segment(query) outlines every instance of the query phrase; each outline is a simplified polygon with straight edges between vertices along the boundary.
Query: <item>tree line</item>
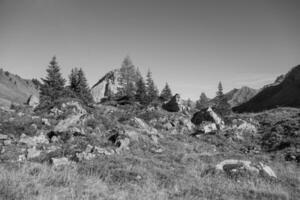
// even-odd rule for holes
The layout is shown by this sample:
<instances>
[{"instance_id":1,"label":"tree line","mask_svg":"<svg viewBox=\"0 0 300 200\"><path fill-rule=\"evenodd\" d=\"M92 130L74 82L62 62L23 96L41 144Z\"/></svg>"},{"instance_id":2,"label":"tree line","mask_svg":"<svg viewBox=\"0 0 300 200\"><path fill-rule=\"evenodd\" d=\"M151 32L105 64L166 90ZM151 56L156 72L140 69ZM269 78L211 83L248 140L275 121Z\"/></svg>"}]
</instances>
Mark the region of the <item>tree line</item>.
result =
<instances>
[{"instance_id":1,"label":"tree line","mask_svg":"<svg viewBox=\"0 0 300 200\"><path fill-rule=\"evenodd\" d=\"M66 85L67 81L63 77L59 66L55 56L54 55L46 71L47 73L46 77L41 79L40 88L40 104L39 108L49 108L54 106L59 99L66 98L73 98L80 99L84 103L88 105L94 103L93 97L89 88L85 74L82 68L73 68L70 73L68 85ZM148 105L158 100L163 101L169 100L172 96L172 92L167 82L160 94L158 89L153 80L151 71L149 70L146 76L146 79L142 76L138 68L133 65L130 58L126 57L124 60L120 69L120 76L118 81L120 86L118 89L117 94L111 94L110 97L115 99L126 96L131 100L138 102L142 105Z\"/></svg>"}]
</instances>

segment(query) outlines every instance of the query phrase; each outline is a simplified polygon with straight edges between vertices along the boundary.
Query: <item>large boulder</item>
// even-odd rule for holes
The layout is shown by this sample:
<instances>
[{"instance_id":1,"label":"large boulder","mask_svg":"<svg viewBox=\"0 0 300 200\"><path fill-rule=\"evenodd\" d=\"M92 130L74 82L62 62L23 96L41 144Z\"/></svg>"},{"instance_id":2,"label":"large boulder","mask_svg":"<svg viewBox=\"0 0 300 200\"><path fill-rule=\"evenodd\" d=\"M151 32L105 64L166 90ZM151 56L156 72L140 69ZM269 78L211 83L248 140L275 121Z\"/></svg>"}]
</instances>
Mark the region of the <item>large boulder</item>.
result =
<instances>
[{"instance_id":1,"label":"large boulder","mask_svg":"<svg viewBox=\"0 0 300 200\"><path fill-rule=\"evenodd\" d=\"M216 113L215 113L211 107L203 109L202 109L194 114L191 120L193 124L199 127L201 127L199 128L205 132L203 133L208 133L217 131L219 129L223 129L225 126L225 124L221 117Z\"/></svg>"},{"instance_id":2,"label":"large boulder","mask_svg":"<svg viewBox=\"0 0 300 200\"><path fill-rule=\"evenodd\" d=\"M225 160L220 163L216 165L216 169L224 172L230 175L243 173L243 172L247 171L251 173L262 174L268 176L268 177L277 178L277 177L274 171L268 166L260 162L258 163L254 163L250 161L241 160L229 159L230 160Z\"/></svg>"},{"instance_id":3,"label":"large boulder","mask_svg":"<svg viewBox=\"0 0 300 200\"><path fill-rule=\"evenodd\" d=\"M162 105L162 108L167 111L170 112L177 112L181 111L183 107L181 101L180 95L179 94L175 94L171 99L170 101Z\"/></svg>"}]
</instances>

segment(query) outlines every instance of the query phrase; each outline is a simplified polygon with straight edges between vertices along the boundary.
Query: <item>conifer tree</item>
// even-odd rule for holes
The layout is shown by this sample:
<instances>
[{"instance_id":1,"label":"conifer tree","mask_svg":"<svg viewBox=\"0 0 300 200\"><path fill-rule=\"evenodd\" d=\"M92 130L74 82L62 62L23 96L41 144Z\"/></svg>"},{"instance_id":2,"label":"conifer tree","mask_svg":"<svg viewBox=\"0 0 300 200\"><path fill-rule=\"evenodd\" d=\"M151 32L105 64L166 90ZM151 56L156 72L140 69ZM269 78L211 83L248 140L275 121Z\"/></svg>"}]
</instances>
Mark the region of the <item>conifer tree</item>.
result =
<instances>
[{"instance_id":1,"label":"conifer tree","mask_svg":"<svg viewBox=\"0 0 300 200\"><path fill-rule=\"evenodd\" d=\"M70 87L69 85L70 90L74 93L76 97L80 99L85 103L91 103L93 102L93 98L90 91L89 87L87 83L87 80L84 73L82 69L75 68L71 70L71 73L69 77Z\"/></svg>"},{"instance_id":2,"label":"conifer tree","mask_svg":"<svg viewBox=\"0 0 300 200\"><path fill-rule=\"evenodd\" d=\"M204 108L207 108L209 105L209 100L204 92L202 92L199 99L196 103L196 108L200 110Z\"/></svg>"},{"instance_id":3,"label":"conifer tree","mask_svg":"<svg viewBox=\"0 0 300 200\"><path fill-rule=\"evenodd\" d=\"M158 99L158 90L152 78L152 74L150 70L149 70L147 74L146 81L146 86L147 96L148 102L149 104L155 100Z\"/></svg>"},{"instance_id":4,"label":"conifer tree","mask_svg":"<svg viewBox=\"0 0 300 200\"><path fill-rule=\"evenodd\" d=\"M147 100L146 85L143 78L142 76L136 84L137 88L136 95L136 99L140 104L145 105L147 104Z\"/></svg>"},{"instance_id":5,"label":"conifer tree","mask_svg":"<svg viewBox=\"0 0 300 200\"><path fill-rule=\"evenodd\" d=\"M51 61L49 66L48 67L47 71L47 75L45 79L42 79L42 83L40 89L40 104L44 106L52 105L54 101L61 97L65 97L65 84L66 80L62 77L62 75L60 71L60 68L56 60L56 57L54 56Z\"/></svg>"},{"instance_id":6,"label":"conifer tree","mask_svg":"<svg viewBox=\"0 0 300 200\"><path fill-rule=\"evenodd\" d=\"M231 107L229 103L228 103L226 98L224 94L223 93L223 87L221 82L219 82L218 87L218 89L216 99L216 106L215 104L217 112L223 116L225 116L229 114L230 114L231 110Z\"/></svg>"},{"instance_id":7,"label":"conifer tree","mask_svg":"<svg viewBox=\"0 0 300 200\"><path fill-rule=\"evenodd\" d=\"M172 94L171 90L167 82L166 84L162 91L161 92L160 97L163 101L167 101L171 99L173 95Z\"/></svg>"}]
</instances>

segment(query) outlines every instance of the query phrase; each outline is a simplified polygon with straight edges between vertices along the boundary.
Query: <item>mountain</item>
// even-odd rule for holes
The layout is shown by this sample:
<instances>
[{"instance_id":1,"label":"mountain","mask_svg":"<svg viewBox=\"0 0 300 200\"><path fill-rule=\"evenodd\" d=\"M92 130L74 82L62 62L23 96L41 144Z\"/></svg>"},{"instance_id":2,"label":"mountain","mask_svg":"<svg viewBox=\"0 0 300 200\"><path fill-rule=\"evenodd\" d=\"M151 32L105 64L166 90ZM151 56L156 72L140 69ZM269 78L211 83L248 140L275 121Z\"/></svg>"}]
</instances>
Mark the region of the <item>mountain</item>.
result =
<instances>
[{"instance_id":1,"label":"mountain","mask_svg":"<svg viewBox=\"0 0 300 200\"><path fill-rule=\"evenodd\" d=\"M257 94L257 90L255 89L244 86L243 88L237 89L235 88L228 92L224 94L226 99L227 99L228 103L233 107L240 105L248 101L252 98ZM211 100L210 101L210 105L214 105L215 101L216 103L216 98L215 98Z\"/></svg>"},{"instance_id":2,"label":"mountain","mask_svg":"<svg viewBox=\"0 0 300 200\"><path fill-rule=\"evenodd\" d=\"M248 101L254 97L257 93L258 91L255 89L244 86L244 87L241 88L237 90L232 94L231 98L227 98L229 99L228 103L233 107L235 107L244 103Z\"/></svg>"},{"instance_id":3,"label":"mountain","mask_svg":"<svg viewBox=\"0 0 300 200\"><path fill-rule=\"evenodd\" d=\"M95 102L102 102L100 101L104 98L106 98L111 94L116 94L117 92L118 87L121 87L118 80L120 79L121 75L121 73L119 69L118 69L111 71L106 74L91 88L91 92Z\"/></svg>"},{"instance_id":4,"label":"mountain","mask_svg":"<svg viewBox=\"0 0 300 200\"><path fill-rule=\"evenodd\" d=\"M23 104L27 102L29 98L33 95L33 96L37 97L39 96L39 92L38 85L37 85L31 80L24 79L20 77L17 75L12 74L2 69L0 69L0 106L10 107L11 103Z\"/></svg>"},{"instance_id":5,"label":"mountain","mask_svg":"<svg viewBox=\"0 0 300 200\"><path fill-rule=\"evenodd\" d=\"M270 85L265 86L256 96L249 101L237 107L233 108L233 111L238 112L257 112L274 108L279 107L300 107L300 64L290 70L285 76L281 76L277 78L275 83Z\"/></svg>"}]
</instances>

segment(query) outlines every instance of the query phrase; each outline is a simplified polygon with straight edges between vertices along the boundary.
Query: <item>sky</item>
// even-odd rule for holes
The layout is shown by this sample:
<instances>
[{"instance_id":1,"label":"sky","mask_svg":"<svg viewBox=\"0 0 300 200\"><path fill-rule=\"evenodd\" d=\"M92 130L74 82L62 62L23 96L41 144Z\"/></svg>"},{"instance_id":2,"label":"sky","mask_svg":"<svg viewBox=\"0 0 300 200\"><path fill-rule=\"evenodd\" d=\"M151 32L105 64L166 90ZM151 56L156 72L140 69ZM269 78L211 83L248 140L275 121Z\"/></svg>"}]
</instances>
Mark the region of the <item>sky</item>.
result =
<instances>
[{"instance_id":1,"label":"sky","mask_svg":"<svg viewBox=\"0 0 300 200\"><path fill-rule=\"evenodd\" d=\"M150 69L160 90L168 81L173 93L179 93L184 98L198 99L202 91L212 98L217 89L218 82L222 81L225 92L235 88L248 86L259 89L264 85L273 82L277 76L283 74L300 63L300 0L161 0L32 0L0 0L0 67L10 72L25 78L40 78L46 76L46 69L51 59L55 54L65 79L73 67L81 67L85 72L90 86L94 85L97 81L109 71L120 67L123 59L128 55L144 75Z\"/></svg>"}]
</instances>

